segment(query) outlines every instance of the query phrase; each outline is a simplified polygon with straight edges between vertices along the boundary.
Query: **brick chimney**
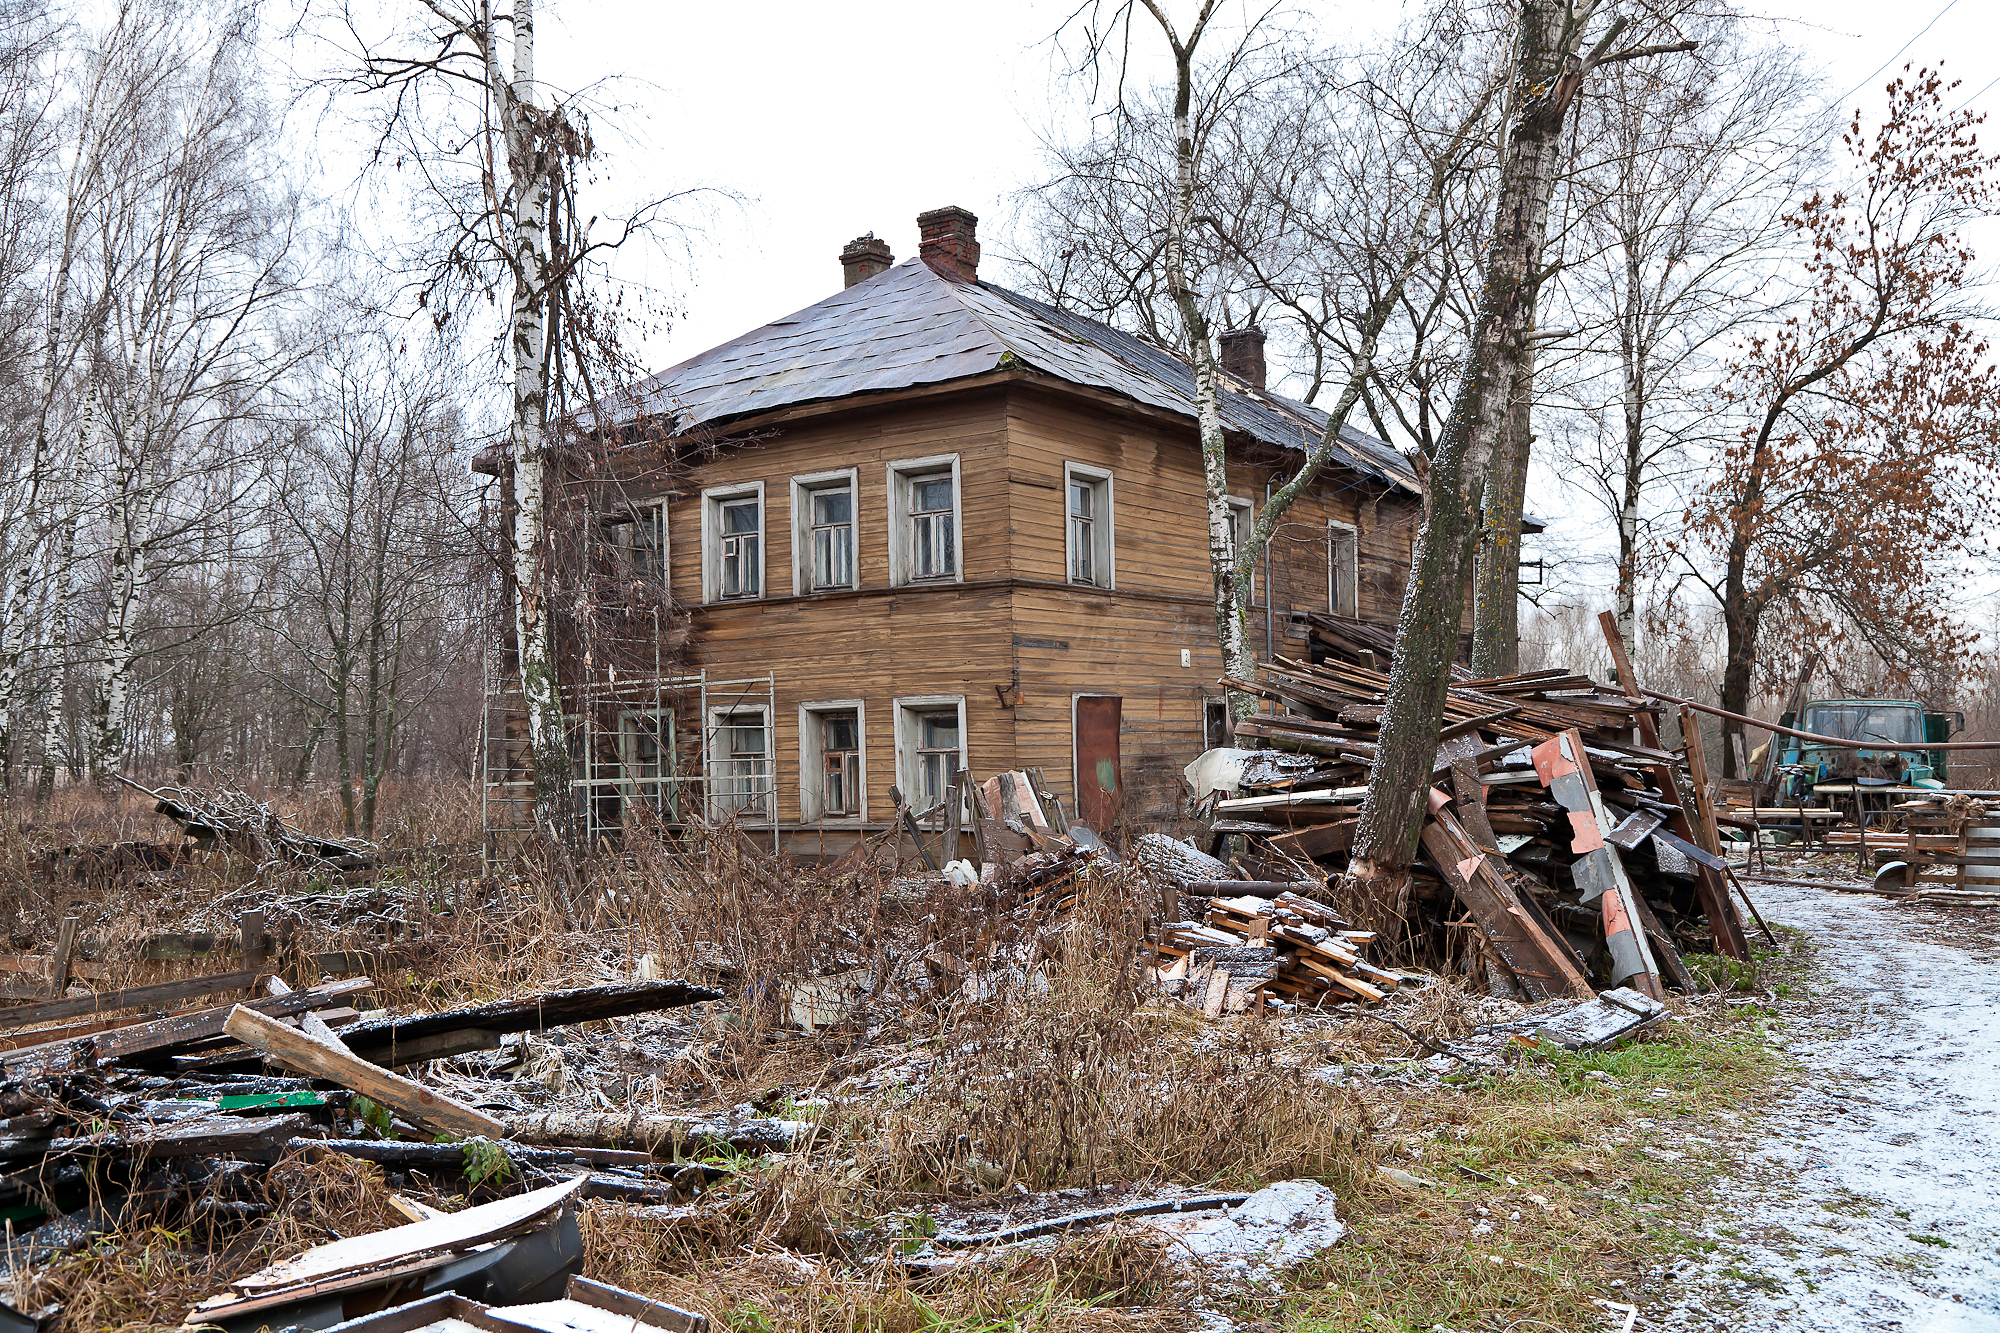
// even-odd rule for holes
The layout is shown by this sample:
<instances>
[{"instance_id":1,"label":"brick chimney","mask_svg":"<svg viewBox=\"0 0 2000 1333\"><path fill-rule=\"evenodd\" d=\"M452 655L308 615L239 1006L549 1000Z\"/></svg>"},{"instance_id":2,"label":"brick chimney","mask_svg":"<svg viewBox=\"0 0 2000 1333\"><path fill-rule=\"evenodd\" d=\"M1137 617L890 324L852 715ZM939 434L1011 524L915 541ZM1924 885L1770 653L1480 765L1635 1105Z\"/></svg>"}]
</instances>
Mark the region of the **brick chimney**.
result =
<instances>
[{"instance_id":1,"label":"brick chimney","mask_svg":"<svg viewBox=\"0 0 2000 1333\"><path fill-rule=\"evenodd\" d=\"M917 220L920 232L920 257L935 271L949 280L968 283L976 281L980 249L976 237L977 217L961 207L950 206L920 214Z\"/></svg>"},{"instance_id":2,"label":"brick chimney","mask_svg":"<svg viewBox=\"0 0 2000 1333\"><path fill-rule=\"evenodd\" d=\"M1267 389L1267 372L1265 356L1266 335L1259 327L1251 325L1241 329L1225 332L1220 337L1220 361L1223 369L1258 390Z\"/></svg>"},{"instance_id":3,"label":"brick chimney","mask_svg":"<svg viewBox=\"0 0 2000 1333\"><path fill-rule=\"evenodd\" d=\"M888 269L895 260L888 244L870 232L849 242L839 253L844 275L844 286L849 288Z\"/></svg>"}]
</instances>

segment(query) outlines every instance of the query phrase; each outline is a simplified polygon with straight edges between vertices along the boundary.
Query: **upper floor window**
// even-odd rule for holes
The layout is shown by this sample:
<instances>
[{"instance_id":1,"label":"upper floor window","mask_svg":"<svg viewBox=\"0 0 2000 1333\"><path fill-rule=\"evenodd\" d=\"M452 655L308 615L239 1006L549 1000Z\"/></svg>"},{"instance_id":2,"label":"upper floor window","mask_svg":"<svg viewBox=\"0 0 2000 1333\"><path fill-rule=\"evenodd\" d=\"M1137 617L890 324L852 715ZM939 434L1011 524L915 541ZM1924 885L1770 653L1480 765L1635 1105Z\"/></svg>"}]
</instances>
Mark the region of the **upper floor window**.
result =
<instances>
[{"instance_id":1,"label":"upper floor window","mask_svg":"<svg viewBox=\"0 0 2000 1333\"><path fill-rule=\"evenodd\" d=\"M667 553L667 501L660 500L635 504L630 510L605 516L602 523L606 540L617 552L631 572L642 578L666 583L668 576Z\"/></svg>"},{"instance_id":2,"label":"upper floor window","mask_svg":"<svg viewBox=\"0 0 2000 1333\"><path fill-rule=\"evenodd\" d=\"M856 567L856 473L852 469L797 477L792 480L795 561L794 592L798 595L858 587Z\"/></svg>"},{"instance_id":3,"label":"upper floor window","mask_svg":"<svg viewBox=\"0 0 2000 1333\"><path fill-rule=\"evenodd\" d=\"M1067 575L1069 582L1107 588L1115 586L1111 473L1107 471L1074 463L1065 464L1066 548Z\"/></svg>"},{"instance_id":4,"label":"upper floor window","mask_svg":"<svg viewBox=\"0 0 2000 1333\"><path fill-rule=\"evenodd\" d=\"M742 486L709 488L703 495L704 601L758 598L763 595L763 551L764 499L762 482Z\"/></svg>"},{"instance_id":5,"label":"upper floor window","mask_svg":"<svg viewBox=\"0 0 2000 1333\"><path fill-rule=\"evenodd\" d=\"M960 553L960 498L958 458L956 454L889 464L889 486L892 527L890 550L892 584L962 580Z\"/></svg>"},{"instance_id":6,"label":"upper floor window","mask_svg":"<svg viewBox=\"0 0 2000 1333\"><path fill-rule=\"evenodd\" d=\"M1227 498L1231 519L1231 545L1232 555L1239 555L1248 543L1254 529L1254 508L1250 500L1233 496ZM1253 560L1248 584L1249 600L1254 602L1256 598L1256 562Z\"/></svg>"},{"instance_id":7,"label":"upper floor window","mask_svg":"<svg viewBox=\"0 0 2000 1333\"><path fill-rule=\"evenodd\" d=\"M1328 562L1329 608L1332 613L1350 618L1359 617L1358 592L1358 534L1352 526L1331 521L1328 526Z\"/></svg>"}]
</instances>

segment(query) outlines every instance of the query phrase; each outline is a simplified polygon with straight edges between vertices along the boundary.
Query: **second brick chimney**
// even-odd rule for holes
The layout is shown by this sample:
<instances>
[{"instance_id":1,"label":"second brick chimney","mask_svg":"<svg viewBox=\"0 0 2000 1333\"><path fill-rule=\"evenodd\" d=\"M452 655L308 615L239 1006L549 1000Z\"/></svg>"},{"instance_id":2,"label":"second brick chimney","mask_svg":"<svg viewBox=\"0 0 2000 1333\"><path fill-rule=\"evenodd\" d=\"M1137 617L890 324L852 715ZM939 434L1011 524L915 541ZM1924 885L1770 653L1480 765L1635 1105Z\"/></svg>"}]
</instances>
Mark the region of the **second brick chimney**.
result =
<instances>
[{"instance_id":1,"label":"second brick chimney","mask_svg":"<svg viewBox=\"0 0 2000 1333\"><path fill-rule=\"evenodd\" d=\"M1266 335L1259 327L1251 325L1241 329L1225 332L1220 337L1220 361L1223 369L1259 391L1267 389L1267 371L1265 355Z\"/></svg>"},{"instance_id":2,"label":"second brick chimney","mask_svg":"<svg viewBox=\"0 0 2000 1333\"><path fill-rule=\"evenodd\" d=\"M849 242L839 253L844 275L844 286L849 288L888 269L895 261L889 246L871 232Z\"/></svg>"},{"instance_id":3,"label":"second brick chimney","mask_svg":"<svg viewBox=\"0 0 2000 1333\"><path fill-rule=\"evenodd\" d=\"M920 214L917 220L920 233L920 258L935 271L949 280L968 283L976 281L980 248L976 238L977 217L962 207L949 206Z\"/></svg>"}]
</instances>

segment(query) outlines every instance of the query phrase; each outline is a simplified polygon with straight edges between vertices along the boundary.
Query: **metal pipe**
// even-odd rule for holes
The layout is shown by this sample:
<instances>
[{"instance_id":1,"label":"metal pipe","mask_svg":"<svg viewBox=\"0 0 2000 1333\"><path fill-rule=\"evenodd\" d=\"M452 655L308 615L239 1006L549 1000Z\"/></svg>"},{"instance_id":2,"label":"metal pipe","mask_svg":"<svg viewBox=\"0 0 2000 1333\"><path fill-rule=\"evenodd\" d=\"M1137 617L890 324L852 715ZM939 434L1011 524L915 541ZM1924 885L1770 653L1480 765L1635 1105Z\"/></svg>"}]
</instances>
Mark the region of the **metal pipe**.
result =
<instances>
[{"instance_id":1,"label":"metal pipe","mask_svg":"<svg viewBox=\"0 0 2000 1333\"><path fill-rule=\"evenodd\" d=\"M1641 693L1648 697L1761 729L1766 731L1836 748L1856 750L1911 751L1973 751L2000 750L2000 740L1961 742L1863 743L1847 738L1832 737L1801 731L1652 690L1641 689Z\"/></svg>"}]
</instances>

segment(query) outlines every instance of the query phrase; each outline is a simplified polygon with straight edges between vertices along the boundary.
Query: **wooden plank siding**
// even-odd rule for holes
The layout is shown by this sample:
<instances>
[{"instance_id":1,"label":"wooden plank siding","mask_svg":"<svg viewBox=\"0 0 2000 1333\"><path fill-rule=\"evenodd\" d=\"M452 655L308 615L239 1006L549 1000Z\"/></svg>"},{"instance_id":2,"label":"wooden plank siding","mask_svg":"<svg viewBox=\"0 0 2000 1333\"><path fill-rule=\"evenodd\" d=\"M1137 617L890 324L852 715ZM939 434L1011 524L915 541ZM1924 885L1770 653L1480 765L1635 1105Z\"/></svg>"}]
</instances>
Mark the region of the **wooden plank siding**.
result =
<instances>
[{"instance_id":1,"label":"wooden plank siding","mask_svg":"<svg viewBox=\"0 0 2000 1333\"><path fill-rule=\"evenodd\" d=\"M669 579L676 597L695 610L689 664L716 679L776 675L773 741L779 819L794 850L835 852L861 833L888 827L896 778L894 699L926 694L964 697L968 762L976 774L1037 765L1074 812L1071 707L1077 694L1116 694L1123 700L1120 739L1127 828L1175 820L1181 805L1180 769L1203 748L1203 699L1219 694L1201 471L1193 424L1037 379L1019 377L948 392L854 398L809 414L745 426L751 442L721 448L695 465L668 506ZM1413 498L1351 472L1332 469L1287 515L1273 546L1271 588L1260 565L1248 636L1253 651L1305 655L1305 641L1287 636L1288 612L1327 609L1327 522L1350 523L1359 532L1361 614L1391 624L1399 610L1419 508ZM959 456L961 583L891 588L888 466L894 461L953 454ZM864 703L867 820L805 826L801 806L800 704L856 698ZM857 590L794 596L792 477L856 468ZM764 484L764 596L703 607L702 489L758 481ZM1066 585L1064 464L1077 463L1110 472L1115 587ZM1232 465L1232 493L1262 505L1267 480L1293 458ZM1278 641L1263 642L1267 596Z\"/></svg>"}]
</instances>

